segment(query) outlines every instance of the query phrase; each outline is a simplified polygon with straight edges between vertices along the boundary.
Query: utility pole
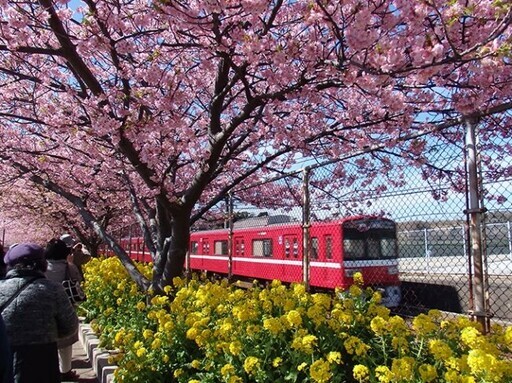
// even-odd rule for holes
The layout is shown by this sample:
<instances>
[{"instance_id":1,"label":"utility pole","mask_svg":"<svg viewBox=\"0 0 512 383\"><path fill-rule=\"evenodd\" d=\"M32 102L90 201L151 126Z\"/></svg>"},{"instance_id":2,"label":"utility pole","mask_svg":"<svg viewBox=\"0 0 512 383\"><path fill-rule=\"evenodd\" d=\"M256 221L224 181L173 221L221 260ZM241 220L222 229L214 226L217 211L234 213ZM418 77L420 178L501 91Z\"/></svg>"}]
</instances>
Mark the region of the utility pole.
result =
<instances>
[{"instance_id":1,"label":"utility pole","mask_svg":"<svg viewBox=\"0 0 512 383\"><path fill-rule=\"evenodd\" d=\"M303 245L303 257L302 261L303 275L303 280L306 290L309 291L310 283L310 207L309 184L310 169L307 166L303 171L303 197L302 218L303 240L302 247Z\"/></svg>"},{"instance_id":2,"label":"utility pole","mask_svg":"<svg viewBox=\"0 0 512 383\"><path fill-rule=\"evenodd\" d=\"M485 294L485 283L483 262L482 239L482 221L481 216L487 210L481 205L480 192L480 186L477 161L476 125L477 121L473 118L465 118L466 136L466 140L465 144L466 154L467 200L467 208L465 212L467 218L470 244L469 249L469 259L472 263L474 271L473 276L473 282L471 287L473 292L473 314L486 333L488 329L488 319ZM469 269L470 275L472 271Z\"/></svg>"}]
</instances>

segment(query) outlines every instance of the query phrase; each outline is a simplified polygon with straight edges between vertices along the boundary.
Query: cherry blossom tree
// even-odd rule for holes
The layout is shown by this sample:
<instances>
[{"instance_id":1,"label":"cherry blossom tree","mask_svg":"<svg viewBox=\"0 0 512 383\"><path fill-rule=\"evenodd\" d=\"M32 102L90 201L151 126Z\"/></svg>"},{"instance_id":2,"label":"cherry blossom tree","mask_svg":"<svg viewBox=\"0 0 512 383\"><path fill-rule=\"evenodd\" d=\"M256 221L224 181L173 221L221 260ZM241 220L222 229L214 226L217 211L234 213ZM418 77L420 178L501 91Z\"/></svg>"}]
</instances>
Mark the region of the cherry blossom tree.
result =
<instances>
[{"instance_id":1,"label":"cherry blossom tree","mask_svg":"<svg viewBox=\"0 0 512 383\"><path fill-rule=\"evenodd\" d=\"M298 156L331 159L371 148L401 150L413 163L421 163L427 132L441 139L458 139L463 121L476 120L487 133L491 144L493 134L509 135L511 99L511 4L487 0L393 1L388 0L331 2L319 1L191 1L85 0L76 7L65 0L27 2L3 0L0 12L0 147L4 175L20 177L48 189L72 204L87 226L115 251L135 279L148 285L99 218L112 203L126 208L125 213L139 223L154 260L153 288L160 288L182 272L190 226L239 185L292 169Z\"/></svg>"},{"instance_id":2,"label":"cherry blossom tree","mask_svg":"<svg viewBox=\"0 0 512 383\"><path fill-rule=\"evenodd\" d=\"M65 233L69 233L78 241L84 244L94 257L99 256L99 248L102 243L97 234L87 227L77 214L73 206L68 201L49 191L42 186L36 184L28 183L24 178L13 180L8 178L4 184L0 186L0 228L6 229L6 244L18 243L24 241L36 242L44 246L50 238L57 238ZM124 216L118 206L112 206L106 205L106 211L95 213L105 229L114 222L115 226L126 224L123 220Z\"/></svg>"}]
</instances>

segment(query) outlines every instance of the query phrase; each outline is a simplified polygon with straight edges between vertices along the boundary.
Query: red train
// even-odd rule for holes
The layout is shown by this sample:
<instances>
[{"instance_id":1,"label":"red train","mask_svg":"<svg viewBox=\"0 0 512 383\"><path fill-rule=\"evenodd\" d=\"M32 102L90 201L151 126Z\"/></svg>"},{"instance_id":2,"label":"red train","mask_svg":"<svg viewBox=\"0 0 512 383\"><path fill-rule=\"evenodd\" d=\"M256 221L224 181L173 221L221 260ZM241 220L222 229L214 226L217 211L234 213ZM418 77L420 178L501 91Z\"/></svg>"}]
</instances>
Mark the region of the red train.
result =
<instances>
[{"instance_id":1,"label":"red train","mask_svg":"<svg viewBox=\"0 0 512 383\"><path fill-rule=\"evenodd\" d=\"M384 305L394 308L400 304L401 292L398 271L398 255L396 225L392 220L376 217L356 216L328 222L314 222L309 229L309 267L305 267L303 239L304 231L301 223L291 221L289 216L265 216L251 218L236 222L231 235L228 229L209 230L192 232L186 264L187 269L193 271L202 271L249 281L278 279L284 282L302 282L306 274L311 289L322 289L347 288L354 282L352 277L355 272L362 272L365 284L381 291ZM150 261L149 254L140 236L122 239L121 244L135 261Z\"/></svg>"}]
</instances>

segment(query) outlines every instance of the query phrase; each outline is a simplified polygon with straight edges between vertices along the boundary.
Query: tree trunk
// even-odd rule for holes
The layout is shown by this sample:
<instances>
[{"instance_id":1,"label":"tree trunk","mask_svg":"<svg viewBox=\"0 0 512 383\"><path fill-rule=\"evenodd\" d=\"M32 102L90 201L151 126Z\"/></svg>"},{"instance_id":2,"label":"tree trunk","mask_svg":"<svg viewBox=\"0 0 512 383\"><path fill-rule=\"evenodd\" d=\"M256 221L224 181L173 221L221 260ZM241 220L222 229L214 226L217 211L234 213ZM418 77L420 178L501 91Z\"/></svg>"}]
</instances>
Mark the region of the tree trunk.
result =
<instances>
[{"instance_id":1,"label":"tree trunk","mask_svg":"<svg viewBox=\"0 0 512 383\"><path fill-rule=\"evenodd\" d=\"M178 277L183 277L185 260L188 249L190 234L190 212L182 212L177 214L173 214L173 218L171 224L172 233L168 241L161 248L163 253L160 255L165 261L160 263L164 268L160 270L155 270L154 276L158 279L153 281L153 285L155 289L160 290L167 285L173 285L173 278Z\"/></svg>"}]
</instances>

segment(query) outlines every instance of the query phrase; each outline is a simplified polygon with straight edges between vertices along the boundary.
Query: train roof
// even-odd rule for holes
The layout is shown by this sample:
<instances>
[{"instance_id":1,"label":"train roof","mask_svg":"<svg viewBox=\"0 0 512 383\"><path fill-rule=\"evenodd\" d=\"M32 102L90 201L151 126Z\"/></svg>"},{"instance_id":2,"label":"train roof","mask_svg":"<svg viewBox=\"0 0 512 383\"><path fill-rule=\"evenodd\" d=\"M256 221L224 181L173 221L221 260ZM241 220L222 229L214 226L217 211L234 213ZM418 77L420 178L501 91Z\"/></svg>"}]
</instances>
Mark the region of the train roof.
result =
<instances>
[{"instance_id":1,"label":"train roof","mask_svg":"<svg viewBox=\"0 0 512 383\"><path fill-rule=\"evenodd\" d=\"M233 226L233 230L242 231L261 228L284 228L294 227L302 223L286 215L277 215L275 216L270 216L252 217L234 222ZM390 221L390 219L376 216L357 215L326 221L316 221L311 223L317 226L325 226L335 224L340 224L349 221L364 219L380 219ZM200 230L191 232L191 235L197 234L218 233L222 233L228 231L228 228L220 228L222 229Z\"/></svg>"}]
</instances>

